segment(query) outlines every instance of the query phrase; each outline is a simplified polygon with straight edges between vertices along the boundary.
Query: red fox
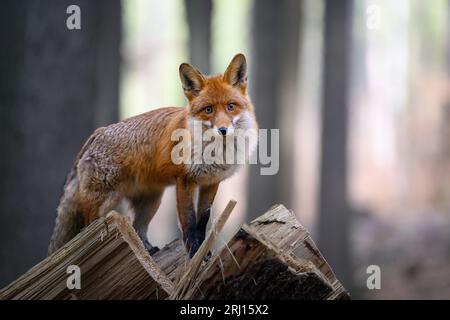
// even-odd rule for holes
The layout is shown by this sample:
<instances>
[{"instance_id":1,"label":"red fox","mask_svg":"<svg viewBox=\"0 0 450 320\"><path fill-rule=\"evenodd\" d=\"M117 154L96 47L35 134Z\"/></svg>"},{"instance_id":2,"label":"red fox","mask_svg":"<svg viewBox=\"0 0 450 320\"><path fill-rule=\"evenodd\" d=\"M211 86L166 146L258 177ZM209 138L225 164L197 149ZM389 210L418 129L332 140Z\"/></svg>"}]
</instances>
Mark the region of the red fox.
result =
<instances>
[{"instance_id":1,"label":"red fox","mask_svg":"<svg viewBox=\"0 0 450 320\"><path fill-rule=\"evenodd\" d=\"M177 129L192 130L192 120L201 120L202 130L213 129L220 136L232 135L235 129L258 129L253 106L247 93L247 63L244 55L238 54L233 59L223 75L206 76L190 65L185 63L181 64L179 70L183 90L188 102L188 107L167 107L154 110L96 130L88 139L78 154L74 164L66 180L63 193L57 211L56 223L49 247L49 255L70 240L83 228L99 217L103 216L115 207L121 199L127 199L134 214L133 226L151 255L159 249L151 245L147 238L147 227L159 207L164 190L167 186L176 184L176 192L178 217L184 243L189 256L193 256L203 242L212 204L221 181L231 176L240 167L236 164L175 164L171 158L171 151L177 142L171 139L172 132Z\"/></svg>"}]
</instances>

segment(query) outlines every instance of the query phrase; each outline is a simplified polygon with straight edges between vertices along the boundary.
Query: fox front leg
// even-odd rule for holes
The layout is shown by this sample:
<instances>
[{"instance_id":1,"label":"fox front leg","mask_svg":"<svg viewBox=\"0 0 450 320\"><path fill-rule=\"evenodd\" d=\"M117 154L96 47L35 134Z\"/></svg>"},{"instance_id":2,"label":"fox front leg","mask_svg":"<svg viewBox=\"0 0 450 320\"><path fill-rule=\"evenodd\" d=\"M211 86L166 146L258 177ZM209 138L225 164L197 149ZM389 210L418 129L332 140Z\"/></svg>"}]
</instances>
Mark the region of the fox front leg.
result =
<instances>
[{"instance_id":1,"label":"fox front leg","mask_svg":"<svg viewBox=\"0 0 450 320\"><path fill-rule=\"evenodd\" d=\"M183 241L189 256L189 258L192 258L201 245L196 234L196 226L197 224L194 203L194 198L196 186L195 183L183 178L177 179L176 188L178 218L183 237Z\"/></svg>"},{"instance_id":2,"label":"fox front leg","mask_svg":"<svg viewBox=\"0 0 450 320\"><path fill-rule=\"evenodd\" d=\"M199 192L198 206L197 213L198 217L196 230L198 239L199 239L201 244L205 239L206 227L210 217L211 208L216 194L218 189L219 183L206 186L201 186Z\"/></svg>"},{"instance_id":3,"label":"fox front leg","mask_svg":"<svg viewBox=\"0 0 450 320\"><path fill-rule=\"evenodd\" d=\"M219 183L206 186L201 186L199 192L198 204L197 213L197 218L196 235L198 240L200 244L204 242L206 231L206 227L208 222L210 218L211 208L216 194L218 189ZM212 254L209 251L204 260L209 260Z\"/></svg>"},{"instance_id":4,"label":"fox front leg","mask_svg":"<svg viewBox=\"0 0 450 320\"><path fill-rule=\"evenodd\" d=\"M158 251L160 248L152 246L148 240L147 236L147 232L148 226L160 205L163 191L158 191L139 197L135 197L129 198L130 203L133 210L135 214L133 225L138 235L144 243L144 247L146 248L150 255L152 255Z\"/></svg>"}]
</instances>

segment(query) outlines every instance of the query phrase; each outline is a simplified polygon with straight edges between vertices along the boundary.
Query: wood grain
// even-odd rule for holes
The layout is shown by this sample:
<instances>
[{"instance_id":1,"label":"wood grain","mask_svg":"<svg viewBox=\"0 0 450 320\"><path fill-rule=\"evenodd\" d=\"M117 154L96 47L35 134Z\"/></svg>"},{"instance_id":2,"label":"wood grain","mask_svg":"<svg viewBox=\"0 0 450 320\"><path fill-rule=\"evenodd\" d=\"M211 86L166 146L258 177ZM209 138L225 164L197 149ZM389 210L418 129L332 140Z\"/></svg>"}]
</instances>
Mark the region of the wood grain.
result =
<instances>
[{"instance_id":1,"label":"wood grain","mask_svg":"<svg viewBox=\"0 0 450 320\"><path fill-rule=\"evenodd\" d=\"M11 284L0 291L0 299L36 299L40 300L61 299L165 299L172 291L174 286L172 282L148 254L139 238L125 217L115 212L111 212L106 218L100 218L94 222L63 247L37 265ZM70 275L66 272L69 265L77 265L81 271L81 290L68 290L66 282Z\"/></svg>"},{"instance_id":2,"label":"wood grain","mask_svg":"<svg viewBox=\"0 0 450 320\"><path fill-rule=\"evenodd\" d=\"M96 220L62 248L30 270L18 279L0 291L0 299L135 299L139 300L154 299L290 299L307 300L330 299L350 299L348 293L337 278L307 231L297 220L293 213L281 205L276 205L263 215L248 224L242 226L228 244L219 249L217 253L207 261L203 259L224 225L236 202L231 202L212 224L212 228L196 256L190 262L181 241L175 240L150 257L128 220L115 212L111 212L107 217ZM81 270L81 290L68 290L66 283L69 276L66 271L69 265L78 265Z\"/></svg>"}]
</instances>

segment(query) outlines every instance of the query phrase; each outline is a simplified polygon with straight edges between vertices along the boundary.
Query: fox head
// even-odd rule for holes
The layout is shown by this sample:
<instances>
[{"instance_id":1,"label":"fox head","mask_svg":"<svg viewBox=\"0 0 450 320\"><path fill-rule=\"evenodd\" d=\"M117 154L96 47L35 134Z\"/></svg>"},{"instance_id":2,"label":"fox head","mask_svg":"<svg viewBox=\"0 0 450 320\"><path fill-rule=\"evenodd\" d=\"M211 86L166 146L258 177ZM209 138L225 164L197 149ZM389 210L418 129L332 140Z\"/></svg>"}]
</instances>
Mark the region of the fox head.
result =
<instances>
[{"instance_id":1,"label":"fox head","mask_svg":"<svg viewBox=\"0 0 450 320\"><path fill-rule=\"evenodd\" d=\"M210 129L214 129L218 134L223 136L232 135L236 129L242 129L244 130L256 128L256 122L253 107L247 94L247 65L245 56L242 54L237 54L232 60L223 75L211 76L206 76L192 66L186 63L180 65L179 71L183 89L189 103L188 108L189 116L191 120L201 121L205 130Z\"/></svg>"}]
</instances>

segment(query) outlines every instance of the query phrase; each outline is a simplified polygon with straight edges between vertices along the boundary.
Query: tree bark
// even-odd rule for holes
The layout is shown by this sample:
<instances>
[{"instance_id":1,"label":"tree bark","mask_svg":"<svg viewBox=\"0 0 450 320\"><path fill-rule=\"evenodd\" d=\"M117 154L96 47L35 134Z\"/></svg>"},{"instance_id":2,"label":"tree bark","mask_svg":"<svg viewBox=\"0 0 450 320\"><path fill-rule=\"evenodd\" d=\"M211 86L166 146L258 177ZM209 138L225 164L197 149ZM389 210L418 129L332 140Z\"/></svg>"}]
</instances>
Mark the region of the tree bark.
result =
<instances>
[{"instance_id":1,"label":"tree bark","mask_svg":"<svg viewBox=\"0 0 450 320\"><path fill-rule=\"evenodd\" d=\"M213 5L211 0L185 0L185 5L189 30L189 51L190 63L197 68L204 74L209 74L211 70L211 32L212 10Z\"/></svg>"},{"instance_id":2,"label":"tree bark","mask_svg":"<svg viewBox=\"0 0 450 320\"><path fill-rule=\"evenodd\" d=\"M292 207L293 173L294 169L295 123L298 112L298 77L301 27L301 11L302 1L294 0L273 1L269 0L255 0L252 21L252 31L253 37L250 82L250 94L254 103L259 125L263 129L280 129L280 146L279 171L274 175L261 175L259 165L251 165L248 187L248 220L254 219L261 212L275 202L280 202Z\"/></svg>"},{"instance_id":3,"label":"tree bark","mask_svg":"<svg viewBox=\"0 0 450 320\"><path fill-rule=\"evenodd\" d=\"M0 261L9 261L0 265L0 285L7 283L45 256L55 217L57 204L65 178L83 142L97 126L116 121L118 116L118 89L120 64L121 10L120 0L106 1L77 0L81 10L81 30L68 30L66 26L67 8L73 2L44 0L40 1L26 0L20 1L8 0L2 2L0 35L5 49L0 51L1 102L0 117L2 121L0 129L2 157L0 157L0 170L2 174L0 181Z\"/></svg>"},{"instance_id":4,"label":"tree bark","mask_svg":"<svg viewBox=\"0 0 450 320\"><path fill-rule=\"evenodd\" d=\"M350 283L350 249L349 237L350 209L348 204L347 193L348 186L347 169L348 164L347 147L349 88L350 60L352 20L352 0L335 1L327 0L325 4L325 37L323 81L322 120L321 152L319 202L319 244L331 265L333 265L337 274L348 287Z\"/></svg>"}]
</instances>

